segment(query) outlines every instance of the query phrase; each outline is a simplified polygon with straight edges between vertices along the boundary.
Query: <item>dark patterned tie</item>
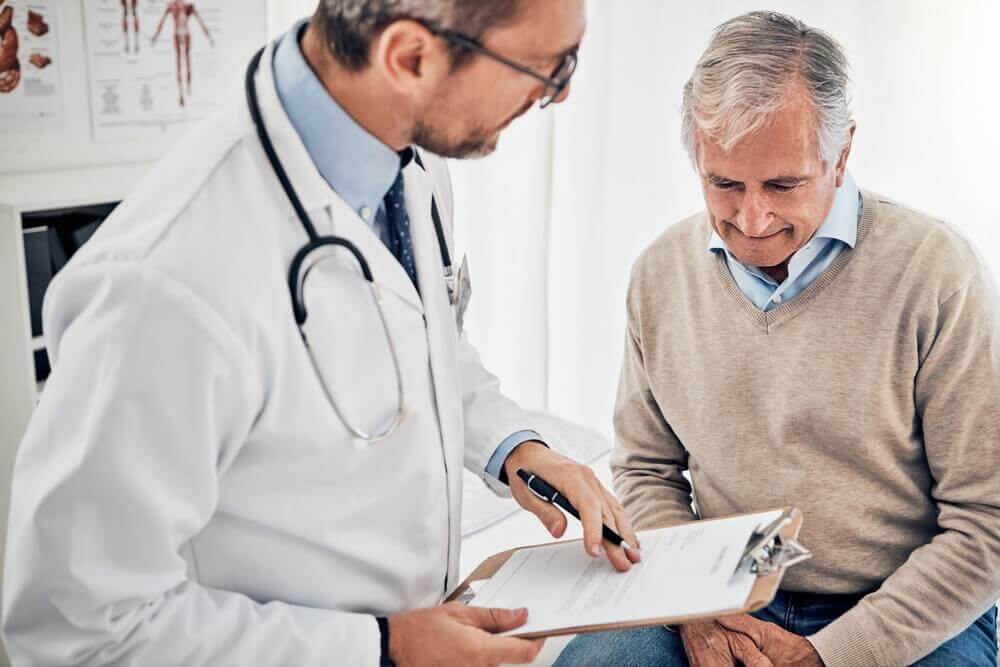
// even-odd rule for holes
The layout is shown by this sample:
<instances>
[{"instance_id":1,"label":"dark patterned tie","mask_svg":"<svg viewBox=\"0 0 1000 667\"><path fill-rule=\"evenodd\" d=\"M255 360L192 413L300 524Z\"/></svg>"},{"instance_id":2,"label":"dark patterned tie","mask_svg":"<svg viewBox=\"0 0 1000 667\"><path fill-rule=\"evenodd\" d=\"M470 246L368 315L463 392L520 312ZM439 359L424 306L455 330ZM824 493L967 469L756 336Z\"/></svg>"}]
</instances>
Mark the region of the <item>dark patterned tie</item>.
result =
<instances>
[{"instance_id":1,"label":"dark patterned tie","mask_svg":"<svg viewBox=\"0 0 1000 667\"><path fill-rule=\"evenodd\" d=\"M386 233L384 240L387 246L406 271L415 287L419 290L410 227L410 222L405 206L404 183L402 169L397 175L396 179L383 201L383 205L378 212L379 221Z\"/></svg>"}]
</instances>

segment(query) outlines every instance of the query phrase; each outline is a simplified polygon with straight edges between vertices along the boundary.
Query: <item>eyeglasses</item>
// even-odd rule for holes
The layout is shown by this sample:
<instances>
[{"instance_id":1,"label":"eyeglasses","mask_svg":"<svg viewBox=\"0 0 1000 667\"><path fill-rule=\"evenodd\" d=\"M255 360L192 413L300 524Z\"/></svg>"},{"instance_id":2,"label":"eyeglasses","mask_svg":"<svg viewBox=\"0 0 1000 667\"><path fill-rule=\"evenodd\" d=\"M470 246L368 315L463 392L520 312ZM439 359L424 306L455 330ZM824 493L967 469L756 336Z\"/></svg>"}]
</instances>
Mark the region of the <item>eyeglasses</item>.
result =
<instances>
[{"instance_id":1,"label":"eyeglasses","mask_svg":"<svg viewBox=\"0 0 1000 667\"><path fill-rule=\"evenodd\" d=\"M455 31L439 29L425 24L428 30L441 37L468 50L496 61L514 70L527 75L545 84L545 89L539 101L540 108L545 108L560 96L567 86L576 69L578 58L576 50L571 51L565 54L550 76L546 77L525 66L520 64L482 46L476 40Z\"/></svg>"}]
</instances>

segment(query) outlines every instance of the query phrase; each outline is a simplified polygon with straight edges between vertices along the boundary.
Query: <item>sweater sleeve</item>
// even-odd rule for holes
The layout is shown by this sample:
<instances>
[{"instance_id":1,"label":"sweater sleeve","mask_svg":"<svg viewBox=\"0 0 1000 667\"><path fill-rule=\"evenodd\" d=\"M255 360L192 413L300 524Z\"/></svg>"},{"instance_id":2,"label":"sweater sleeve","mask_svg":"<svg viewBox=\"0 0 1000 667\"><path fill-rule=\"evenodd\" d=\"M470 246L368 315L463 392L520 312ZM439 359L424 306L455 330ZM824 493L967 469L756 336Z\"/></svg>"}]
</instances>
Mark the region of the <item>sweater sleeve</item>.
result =
<instances>
[{"instance_id":1,"label":"sweater sleeve","mask_svg":"<svg viewBox=\"0 0 1000 667\"><path fill-rule=\"evenodd\" d=\"M937 536L916 550L880 587L835 622L809 638L828 666L855 664L902 665L916 661L961 632L995 603L1000 595L1000 427L995 410L1000 393L1000 304L989 274L981 274L940 304L933 341L915 378L914 394L928 465L935 481L931 492L939 508Z\"/></svg>"},{"instance_id":2,"label":"sweater sleeve","mask_svg":"<svg viewBox=\"0 0 1000 667\"><path fill-rule=\"evenodd\" d=\"M661 412L648 381L641 344L630 322L626 332L625 349L614 415L616 442L611 459L615 489L636 529L647 529L667 524L694 520L696 516L692 508L692 487L683 474L688 465L686 451Z\"/></svg>"}]
</instances>

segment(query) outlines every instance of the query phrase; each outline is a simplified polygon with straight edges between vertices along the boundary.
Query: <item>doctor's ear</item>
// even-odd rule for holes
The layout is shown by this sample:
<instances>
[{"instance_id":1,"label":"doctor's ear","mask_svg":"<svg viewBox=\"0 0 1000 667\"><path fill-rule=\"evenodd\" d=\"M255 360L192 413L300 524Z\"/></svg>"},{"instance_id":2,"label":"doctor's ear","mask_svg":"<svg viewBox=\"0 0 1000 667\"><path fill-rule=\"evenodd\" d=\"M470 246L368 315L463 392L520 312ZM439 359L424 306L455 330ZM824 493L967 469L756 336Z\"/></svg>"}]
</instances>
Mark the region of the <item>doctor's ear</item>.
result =
<instances>
[{"instance_id":1,"label":"doctor's ear","mask_svg":"<svg viewBox=\"0 0 1000 667\"><path fill-rule=\"evenodd\" d=\"M386 83L401 93L410 96L420 96L434 90L439 82L448 76L451 70L451 60L447 44L418 22L410 20L401 20L391 23L379 36L372 47L371 64L385 75Z\"/></svg>"}]
</instances>

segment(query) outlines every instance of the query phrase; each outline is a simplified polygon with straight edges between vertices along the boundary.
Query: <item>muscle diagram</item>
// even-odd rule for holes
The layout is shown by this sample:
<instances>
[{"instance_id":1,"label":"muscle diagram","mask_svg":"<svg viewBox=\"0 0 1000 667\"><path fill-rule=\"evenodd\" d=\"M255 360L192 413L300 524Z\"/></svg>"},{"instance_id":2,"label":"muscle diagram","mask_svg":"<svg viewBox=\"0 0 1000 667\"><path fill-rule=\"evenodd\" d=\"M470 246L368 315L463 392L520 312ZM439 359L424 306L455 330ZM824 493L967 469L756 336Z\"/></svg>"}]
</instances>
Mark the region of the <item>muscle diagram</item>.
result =
<instances>
[{"instance_id":1,"label":"muscle diagram","mask_svg":"<svg viewBox=\"0 0 1000 667\"><path fill-rule=\"evenodd\" d=\"M172 19L174 27L174 43L176 55L177 77L179 92L179 104L183 107L191 95L191 61L190 56L191 36L189 26L189 22L192 17L196 20L211 45L214 47L214 41L208 29L193 3L180 0L169 0L152 39L154 45L158 38L165 22L168 17Z\"/></svg>"},{"instance_id":2,"label":"muscle diagram","mask_svg":"<svg viewBox=\"0 0 1000 667\"><path fill-rule=\"evenodd\" d=\"M139 53L139 38L140 34L139 29L139 22L137 10L137 4L138 0L121 0L122 14L122 29L124 44L124 51L128 54L130 50L129 31L129 17L131 14L132 37L134 46L133 48L135 53Z\"/></svg>"},{"instance_id":3,"label":"muscle diagram","mask_svg":"<svg viewBox=\"0 0 1000 667\"><path fill-rule=\"evenodd\" d=\"M19 40L17 32L13 25L14 10L12 6L2 7L5 0L0 0L0 52L0 93L10 93L18 86L21 77L20 64L18 57Z\"/></svg>"}]
</instances>

